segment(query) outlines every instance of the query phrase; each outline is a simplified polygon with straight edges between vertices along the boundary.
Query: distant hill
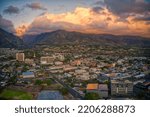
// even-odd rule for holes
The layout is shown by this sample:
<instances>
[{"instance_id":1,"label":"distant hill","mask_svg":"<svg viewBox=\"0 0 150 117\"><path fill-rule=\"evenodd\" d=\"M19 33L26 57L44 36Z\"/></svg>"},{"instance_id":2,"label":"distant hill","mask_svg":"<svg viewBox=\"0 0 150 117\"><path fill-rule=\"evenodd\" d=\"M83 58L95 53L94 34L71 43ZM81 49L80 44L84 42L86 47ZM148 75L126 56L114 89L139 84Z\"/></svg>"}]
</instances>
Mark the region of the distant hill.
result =
<instances>
[{"instance_id":1,"label":"distant hill","mask_svg":"<svg viewBox=\"0 0 150 117\"><path fill-rule=\"evenodd\" d=\"M16 36L11 33L8 32L0 28L0 48L23 48L24 47L23 40Z\"/></svg>"},{"instance_id":2,"label":"distant hill","mask_svg":"<svg viewBox=\"0 0 150 117\"><path fill-rule=\"evenodd\" d=\"M56 30L58 31L49 32L40 34L36 36L31 36L29 43L34 45L39 44L53 45L55 44L59 45L64 44L91 44L108 45L117 45L140 46L150 46L150 39L138 36L122 36L118 35L104 34L88 34L77 32L71 32L63 30ZM28 43L27 38L25 42ZM28 37L30 36L26 36Z\"/></svg>"},{"instance_id":3,"label":"distant hill","mask_svg":"<svg viewBox=\"0 0 150 117\"><path fill-rule=\"evenodd\" d=\"M33 43L33 41L36 37L38 35L24 35L22 38L24 43L29 44Z\"/></svg>"}]
</instances>

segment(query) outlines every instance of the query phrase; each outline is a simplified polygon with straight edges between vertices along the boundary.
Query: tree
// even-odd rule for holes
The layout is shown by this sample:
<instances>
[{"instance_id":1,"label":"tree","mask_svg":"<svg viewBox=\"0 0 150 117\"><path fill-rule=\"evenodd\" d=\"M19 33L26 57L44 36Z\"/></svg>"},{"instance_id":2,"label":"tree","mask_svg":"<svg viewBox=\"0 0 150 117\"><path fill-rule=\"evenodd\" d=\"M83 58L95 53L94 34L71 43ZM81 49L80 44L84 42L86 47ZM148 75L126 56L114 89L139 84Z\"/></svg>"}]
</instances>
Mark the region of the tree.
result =
<instances>
[{"instance_id":1,"label":"tree","mask_svg":"<svg viewBox=\"0 0 150 117\"><path fill-rule=\"evenodd\" d=\"M91 93L86 93L84 99L87 100L96 100L100 99L100 95L98 93L90 92Z\"/></svg>"},{"instance_id":2,"label":"tree","mask_svg":"<svg viewBox=\"0 0 150 117\"><path fill-rule=\"evenodd\" d=\"M46 79L48 80L45 80L45 82L47 85L51 85L52 81L50 79Z\"/></svg>"},{"instance_id":3,"label":"tree","mask_svg":"<svg viewBox=\"0 0 150 117\"><path fill-rule=\"evenodd\" d=\"M62 94L63 95L67 95L68 93L68 89L66 88L60 88L59 90Z\"/></svg>"},{"instance_id":4,"label":"tree","mask_svg":"<svg viewBox=\"0 0 150 117\"><path fill-rule=\"evenodd\" d=\"M35 83L35 85L41 85L43 82L40 80L36 80Z\"/></svg>"},{"instance_id":5,"label":"tree","mask_svg":"<svg viewBox=\"0 0 150 117\"><path fill-rule=\"evenodd\" d=\"M17 80L17 76L15 74L14 76L10 78L9 82L13 84L15 84Z\"/></svg>"},{"instance_id":6,"label":"tree","mask_svg":"<svg viewBox=\"0 0 150 117\"><path fill-rule=\"evenodd\" d=\"M110 81L109 80L105 80L104 83L105 84L109 85L110 83Z\"/></svg>"}]
</instances>

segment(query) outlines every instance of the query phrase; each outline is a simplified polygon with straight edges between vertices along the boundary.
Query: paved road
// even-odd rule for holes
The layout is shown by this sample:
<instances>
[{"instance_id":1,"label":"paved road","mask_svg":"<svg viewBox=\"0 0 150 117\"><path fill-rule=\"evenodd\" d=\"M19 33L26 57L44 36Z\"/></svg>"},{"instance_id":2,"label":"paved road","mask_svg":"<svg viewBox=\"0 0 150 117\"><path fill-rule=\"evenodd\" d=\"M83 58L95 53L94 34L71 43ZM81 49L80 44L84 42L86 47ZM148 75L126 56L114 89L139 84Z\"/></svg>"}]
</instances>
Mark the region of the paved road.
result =
<instances>
[{"instance_id":1,"label":"paved road","mask_svg":"<svg viewBox=\"0 0 150 117\"><path fill-rule=\"evenodd\" d=\"M78 92L71 87L65 84L64 82L57 78L55 78L55 80L66 88L67 88L69 92L74 98L83 99L83 96Z\"/></svg>"}]
</instances>

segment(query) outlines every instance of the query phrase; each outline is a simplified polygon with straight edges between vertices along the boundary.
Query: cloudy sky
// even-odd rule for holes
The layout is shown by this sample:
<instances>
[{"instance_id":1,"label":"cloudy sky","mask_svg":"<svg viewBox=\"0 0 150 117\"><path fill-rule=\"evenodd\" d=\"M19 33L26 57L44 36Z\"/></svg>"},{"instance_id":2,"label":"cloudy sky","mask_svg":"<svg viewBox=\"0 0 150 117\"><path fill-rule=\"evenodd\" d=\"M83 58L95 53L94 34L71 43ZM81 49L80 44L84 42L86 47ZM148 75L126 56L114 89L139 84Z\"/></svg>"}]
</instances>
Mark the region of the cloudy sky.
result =
<instances>
[{"instance_id":1,"label":"cloudy sky","mask_svg":"<svg viewBox=\"0 0 150 117\"><path fill-rule=\"evenodd\" d=\"M38 33L48 32L60 29L71 31L75 31L87 33L98 33L96 34L107 33L121 35L137 35L141 36L150 37L150 0L0 0L0 27L19 36L26 34L40 34Z\"/></svg>"}]
</instances>

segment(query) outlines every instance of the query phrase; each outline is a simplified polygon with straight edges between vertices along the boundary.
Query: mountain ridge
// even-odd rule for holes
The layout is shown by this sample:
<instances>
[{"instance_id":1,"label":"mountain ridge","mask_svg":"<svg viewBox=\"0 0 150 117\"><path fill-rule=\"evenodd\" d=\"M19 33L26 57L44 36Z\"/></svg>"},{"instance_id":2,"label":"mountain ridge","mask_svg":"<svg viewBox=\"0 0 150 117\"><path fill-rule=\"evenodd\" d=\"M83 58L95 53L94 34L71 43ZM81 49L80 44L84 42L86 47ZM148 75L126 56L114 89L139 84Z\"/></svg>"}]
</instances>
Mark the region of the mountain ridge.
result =
<instances>
[{"instance_id":1,"label":"mountain ridge","mask_svg":"<svg viewBox=\"0 0 150 117\"><path fill-rule=\"evenodd\" d=\"M31 43L29 43L34 45L39 44L44 44L48 45L59 44L57 45L66 44L91 44L114 45L112 44L119 45L128 45L145 46L150 46L150 39L145 37L138 36L122 35L103 34L91 34L84 33L73 31L60 30L56 30L56 31L49 32L38 34L40 35L33 36L35 37L30 40Z\"/></svg>"},{"instance_id":2,"label":"mountain ridge","mask_svg":"<svg viewBox=\"0 0 150 117\"><path fill-rule=\"evenodd\" d=\"M10 33L6 31L1 28L0 29L0 48L23 48L24 46L23 40L16 36L11 33Z\"/></svg>"},{"instance_id":3,"label":"mountain ridge","mask_svg":"<svg viewBox=\"0 0 150 117\"><path fill-rule=\"evenodd\" d=\"M150 48L150 38L143 37L137 36L121 35L103 34L90 34L73 31L59 30L54 31L50 32L47 32L36 35L24 35L22 39L0 28L0 48L24 48L25 46L30 47L34 47L34 45L41 44L49 45L53 45L72 44L89 44L106 45L110 45L133 46L149 46Z\"/></svg>"}]
</instances>

